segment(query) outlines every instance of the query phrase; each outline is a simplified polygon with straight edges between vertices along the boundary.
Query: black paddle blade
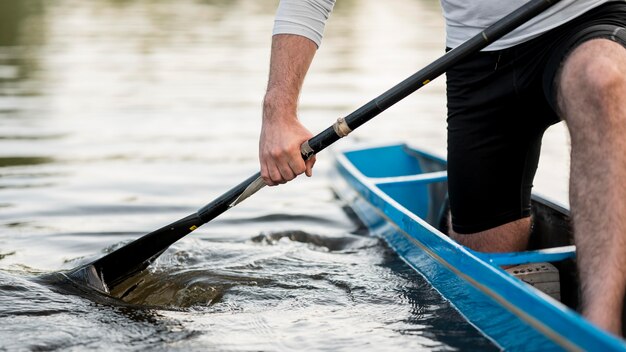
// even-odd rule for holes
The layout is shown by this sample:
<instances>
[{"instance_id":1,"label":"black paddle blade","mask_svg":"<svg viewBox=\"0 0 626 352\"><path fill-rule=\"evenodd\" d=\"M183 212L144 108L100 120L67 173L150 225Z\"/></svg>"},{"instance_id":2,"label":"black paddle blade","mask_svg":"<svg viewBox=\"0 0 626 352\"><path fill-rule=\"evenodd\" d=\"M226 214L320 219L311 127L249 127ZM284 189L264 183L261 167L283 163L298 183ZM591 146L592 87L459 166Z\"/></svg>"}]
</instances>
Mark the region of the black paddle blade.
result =
<instances>
[{"instance_id":1,"label":"black paddle blade","mask_svg":"<svg viewBox=\"0 0 626 352\"><path fill-rule=\"evenodd\" d=\"M108 294L111 289L129 277L143 270L149 265L172 244L193 231L203 223L198 215L195 213L148 234L89 264L74 269L67 273L68 277L77 282L83 283L98 291Z\"/></svg>"},{"instance_id":2,"label":"black paddle blade","mask_svg":"<svg viewBox=\"0 0 626 352\"><path fill-rule=\"evenodd\" d=\"M137 239L91 263L73 269L66 273L67 277L78 284L83 284L105 294L109 294L112 289L129 277L143 270L149 265L171 245L204 224L226 211L246 197L261 188L257 186L261 184L260 173L256 173L197 211L197 212ZM249 186L253 190L249 192Z\"/></svg>"}]
</instances>

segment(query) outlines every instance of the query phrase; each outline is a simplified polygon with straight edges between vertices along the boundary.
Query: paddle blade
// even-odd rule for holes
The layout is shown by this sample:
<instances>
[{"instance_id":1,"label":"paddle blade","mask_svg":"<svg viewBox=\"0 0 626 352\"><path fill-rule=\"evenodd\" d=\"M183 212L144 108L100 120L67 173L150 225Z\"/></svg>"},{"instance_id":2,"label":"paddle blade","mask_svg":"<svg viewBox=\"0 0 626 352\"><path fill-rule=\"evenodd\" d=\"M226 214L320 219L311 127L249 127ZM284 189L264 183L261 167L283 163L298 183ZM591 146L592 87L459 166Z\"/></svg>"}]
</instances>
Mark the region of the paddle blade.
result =
<instances>
[{"instance_id":1,"label":"paddle blade","mask_svg":"<svg viewBox=\"0 0 626 352\"><path fill-rule=\"evenodd\" d=\"M203 223L195 213L146 235L122 247L87 265L74 269L67 274L69 278L78 282L83 283L101 292L106 293L127 278L143 270L149 265L172 244L181 238L190 233Z\"/></svg>"}]
</instances>

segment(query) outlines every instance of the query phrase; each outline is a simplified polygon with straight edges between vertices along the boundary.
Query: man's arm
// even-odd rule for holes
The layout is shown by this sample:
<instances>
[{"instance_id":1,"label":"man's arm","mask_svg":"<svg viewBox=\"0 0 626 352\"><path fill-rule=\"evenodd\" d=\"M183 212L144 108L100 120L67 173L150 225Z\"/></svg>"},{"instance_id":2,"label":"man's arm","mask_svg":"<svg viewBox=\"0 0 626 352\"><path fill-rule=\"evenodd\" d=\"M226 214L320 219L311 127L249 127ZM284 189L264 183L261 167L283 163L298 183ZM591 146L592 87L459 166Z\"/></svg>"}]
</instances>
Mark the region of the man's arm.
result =
<instances>
[{"instance_id":1,"label":"man's arm","mask_svg":"<svg viewBox=\"0 0 626 352\"><path fill-rule=\"evenodd\" d=\"M321 42L326 22L334 6L335 0L280 0L274 23L269 80L263 106L263 121L260 139L259 155L262 177L266 184L271 186L284 183L305 172L308 176L312 176L312 168L315 161L314 157L305 162L300 155L300 145L313 136L299 121L297 117L298 100L304 79L315 53Z\"/></svg>"},{"instance_id":2,"label":"man's arm","mask_svg":"<svg viewBox=\"0 0 626 352\"><path fill-rule=\"evenodd\" d=\"M300 122L297 117L298 99L304 79L317 49L316 43L309 39L299 35L279 34L273 36L271 54L269 82L263 105L263 118L259 150L259 155L261 170L261 175L266 184L271 186L284 183L305 172L307 176L312 176L312 168L315 161L314 157L305 162L300 154L300 145L313 136Z\"/></svg>"}]
</instances>

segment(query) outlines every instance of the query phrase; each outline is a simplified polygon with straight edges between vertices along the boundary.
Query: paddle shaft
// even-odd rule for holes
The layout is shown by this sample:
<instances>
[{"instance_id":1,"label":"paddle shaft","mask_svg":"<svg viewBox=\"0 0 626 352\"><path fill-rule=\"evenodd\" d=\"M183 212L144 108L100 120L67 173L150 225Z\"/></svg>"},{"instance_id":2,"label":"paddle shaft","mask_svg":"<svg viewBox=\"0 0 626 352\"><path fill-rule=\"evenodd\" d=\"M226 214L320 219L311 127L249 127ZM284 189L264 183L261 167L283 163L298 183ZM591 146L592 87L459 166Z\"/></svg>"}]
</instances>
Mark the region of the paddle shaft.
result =
<instances>
[{"instance_id":1,"label":"paddle shaft","mask_svg":"<svg viewBox=\"0 0 626 352\"><path fill-rule=\"evenodd\" d=\"M561 0L532 0L480 33L398 84L307 141L302 145L302 156L306 159L321 151L407 96L424 86L445 72L460 61L476 53ZM140 238L83 267L75 269L70 273L79 276L88 275L93 271L104 284L104 288L111 288L133 274L144 269L173 243L221 214L262 187L260 173L256 173L199 210L195 213Z\"/></svg>"},{"instance_id":2,"label":"paddle shaft","mask_svg":"<svg viewBox=\"0 0 626 352\"><path fill-rule=\"evenodd\" d=\"M458 62L476 53L558 2L561 0L532 0L459 46L453 49L435 61L350 114L344 118L348 128L353 131L399 101L427 84L444 73ZM342 137L337 132L337 123L308 140L309 150L304 146L303 157L307 158L319 152L329 146Z\"/></svg>"}]
</instances>

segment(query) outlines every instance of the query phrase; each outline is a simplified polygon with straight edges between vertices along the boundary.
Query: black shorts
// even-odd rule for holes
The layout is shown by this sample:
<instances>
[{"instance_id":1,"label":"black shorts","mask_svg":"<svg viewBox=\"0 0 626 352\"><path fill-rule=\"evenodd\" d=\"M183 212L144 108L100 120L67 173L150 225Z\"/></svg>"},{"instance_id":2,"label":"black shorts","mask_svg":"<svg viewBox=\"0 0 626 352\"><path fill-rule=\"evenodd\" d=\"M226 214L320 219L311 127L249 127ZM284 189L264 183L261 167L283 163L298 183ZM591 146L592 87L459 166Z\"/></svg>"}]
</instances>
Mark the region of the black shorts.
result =
<instances>
[{"instance_id":1,"label":"black shorts","mask_svg":"<svg viewBox=\"0 0 626 352\"><path fill-rule=\"evenodd\" d=\"M530 193L539 158L542 136L547 127L559 121L556 100L555 78L565 57L578 45L587 40L598 38L606 38L626 45L626 3L621 1L604 4L534 39L511 48L498 51L484 51L470 57L447 72L448 122L448 173L450 205L454 232L465 234L479 232L513 221L530 216Z\"/></svg>"}]
</instances>

